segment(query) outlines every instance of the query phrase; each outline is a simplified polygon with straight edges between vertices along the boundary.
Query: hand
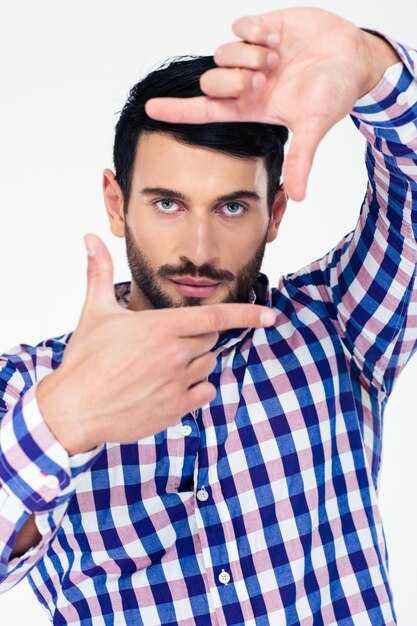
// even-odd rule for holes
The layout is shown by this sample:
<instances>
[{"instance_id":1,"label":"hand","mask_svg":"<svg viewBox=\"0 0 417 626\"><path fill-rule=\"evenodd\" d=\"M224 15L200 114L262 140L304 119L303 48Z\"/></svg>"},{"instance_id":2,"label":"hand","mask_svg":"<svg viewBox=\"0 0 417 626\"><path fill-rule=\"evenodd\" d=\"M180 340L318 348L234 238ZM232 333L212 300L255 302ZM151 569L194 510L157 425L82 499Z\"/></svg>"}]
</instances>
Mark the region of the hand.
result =
<instances>
[{"instance_id":1,"label":"hand","mask_svg":"<svg viewBox=\"0 0 417 626\"><path fill-rule=\"evenodd\" d=\"M145 110L151 117L170 122L206 123L211 122L246 121L280 124L288 127L293 134L290 150L285 160L283 171L286 192L293 200L302 200L305 194L307 179L318 144L332 126L350 112L356 100L377 84L387 66L399 60L396 53L384 40L361 30L351 23L331 13L319 9L300 8L277 11L259 16L241 18L233 24L233 31L242 41L225 44L215 52L215 61L219 67L208 71L201 78L201 87L206 96L186 99L160 98L148 100Z\"/></svg>"},{"instance_id":2,"label":"hand","mask_svg":"<svg viewBox=\"0 0 417 626\"><path fill-rule=\"evenodd\" d=\"M221 331L232 328L272 326L276 315L269 308L247 304L222 304L135 312L121 308L115 297L113 285L113 268L110 254L102 241L97 236L87 235L85 244L95 252L88 259L88 286L86 299L78 325L69 342L59 367L38 384L37 399L40 410L51 431L71 455L86 451L106 442L132 442L158 432L179 421L182 416L214 399L217 390L206 379L216 366L216 358L211 351Z\"/></svg>"}]
</instances>

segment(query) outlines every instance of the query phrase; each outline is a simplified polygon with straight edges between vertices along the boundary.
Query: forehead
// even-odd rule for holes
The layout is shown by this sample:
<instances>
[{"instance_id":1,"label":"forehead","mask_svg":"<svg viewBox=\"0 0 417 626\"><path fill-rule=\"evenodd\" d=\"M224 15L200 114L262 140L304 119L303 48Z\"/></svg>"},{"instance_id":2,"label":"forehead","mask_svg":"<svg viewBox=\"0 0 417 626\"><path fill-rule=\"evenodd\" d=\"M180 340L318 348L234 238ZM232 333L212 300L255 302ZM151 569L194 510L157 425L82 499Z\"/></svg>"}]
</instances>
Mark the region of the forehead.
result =
<instances>
[{"instance_id":1,"label":"forehead","mask_svg":"<svg viewBox=\"0 0 417 626\"><path fill-rule=\"evenodd\" d=\"M237 189L254 189L261 197L266 196L267 188L267 174L263 157L238 157L208 148L182 143L169 134L156 132L142 134L138 141L136 152L133 176L133 184L135 189L162 186L185 191L189 194L200 192L204 189L215 191L215 195L232 192Z\"/></svg>"}]
</instances>

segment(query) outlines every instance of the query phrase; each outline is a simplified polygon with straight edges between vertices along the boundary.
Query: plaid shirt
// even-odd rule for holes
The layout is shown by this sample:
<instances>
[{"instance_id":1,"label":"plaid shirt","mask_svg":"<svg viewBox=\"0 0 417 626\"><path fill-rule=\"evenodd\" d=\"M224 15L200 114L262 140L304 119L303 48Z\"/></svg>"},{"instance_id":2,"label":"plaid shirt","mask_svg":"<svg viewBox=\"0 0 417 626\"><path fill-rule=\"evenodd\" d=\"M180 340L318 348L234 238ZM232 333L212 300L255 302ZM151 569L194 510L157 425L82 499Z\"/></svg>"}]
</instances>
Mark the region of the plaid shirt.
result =
<instances>
[{"instance_id":1,"label":"plaid shirt","mask_svg":"<svg viewBox=\"0 0 417 626\"><path fill-rule=\"evenodd\" d=\"M26 576L53 624L139 626L280 625L331 625L386 626L395 624L386 550L377 499L383 412L395 380L417 345L417 291L414 287L417 249L417 202L416 137L417 87L414 77L415 52L393 42L403 62L389 68L378 86L357 102L351 117L367 140L366 163L370 179L357 226L328 255L297 272L281 278L277 289L261 274L253 292L257 303L272 306L277 313L276 325L266 329L242 329L225 334L215 348L217 366L210 379L217 389L216 399L168 429L131 444L110 444L70 458L43 421L36 400L36 383L59 365L71 334L45 341L36 346L20 345L1 357L0 390L1 427L0 446L0 590L5 591ZM9 560L16 532L33 511L42 540L22 556ZM114 287L122 307L129 297L129 282Z\"/></svg>"}]
</instances>

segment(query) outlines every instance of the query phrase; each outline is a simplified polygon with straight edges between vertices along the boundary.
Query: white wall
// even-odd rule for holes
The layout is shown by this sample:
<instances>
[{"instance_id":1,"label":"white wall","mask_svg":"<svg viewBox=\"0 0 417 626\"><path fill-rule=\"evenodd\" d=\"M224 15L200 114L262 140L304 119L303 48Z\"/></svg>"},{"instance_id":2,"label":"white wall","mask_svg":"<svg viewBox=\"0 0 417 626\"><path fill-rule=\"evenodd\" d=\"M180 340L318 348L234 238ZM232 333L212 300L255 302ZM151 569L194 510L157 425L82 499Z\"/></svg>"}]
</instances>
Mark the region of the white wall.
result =
<instances>
[{"instance_id":1,"label":"white wall","mask_svg":"<svg viewBox=\"0 0 417 626\"><path fill-rule=\"evenodd\" d=\"M167 57L183 54L211 54L217 45L230 39L230 24L235 17L299 4L268 0L229 2L224 0L194 1L74 0L67 2L52 0L0 0L0 140L1 213L0 236L2 297L1 306L0 353L18 342L31 343L69 331L76 325L85 290L85 258L82 235L93 231L103 238L112 252L115 265L115 280L129 279L123 241L112 238L107 226L101 192L101 174L104 167L112 165L113 129L129 89L138 78ZM290 205L279 238L268 251L263 269L272 277L294 270L325 253L354 225L365 188L362 139L348 118L332 130L319 149L305 202ZM417 510L415 483L417 462L415 452L417 437L415 393L417 358L409 364L395 390L386 413L381 495L381 506L390 556L391 576L400 626L417 625L414 608ZM378 29L417 47L415 0L365 0L360 2L304 1L300 4L332 9L359 25ZM0 598L0 624L39 626L48 622L26 580Z\"/></svg>"}]
</instances>

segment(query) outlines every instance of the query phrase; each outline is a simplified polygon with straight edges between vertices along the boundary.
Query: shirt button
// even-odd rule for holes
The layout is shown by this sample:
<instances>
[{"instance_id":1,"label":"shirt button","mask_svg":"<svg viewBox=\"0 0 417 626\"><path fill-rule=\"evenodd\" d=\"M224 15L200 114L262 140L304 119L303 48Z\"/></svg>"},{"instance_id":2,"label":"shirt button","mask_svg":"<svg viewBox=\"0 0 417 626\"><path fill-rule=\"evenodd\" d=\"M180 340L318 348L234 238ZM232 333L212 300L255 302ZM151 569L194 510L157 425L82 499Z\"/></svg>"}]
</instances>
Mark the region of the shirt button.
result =
<instances>
[{"instance_id":1,"label":"shirt button","mask_svg":"<svg viewBox=\"0 0 417 626\"><path fill-rule=\"evenodd\" d=\"M399 106L402 106L406 104L407 102L407 95L405 92L401 92L397 95L396 102Z\"/></svg>"},{"instance_id":2,"label":"shirt button","mask_svg":"<svg viewBox=\"0 0 417 626\"><path fill-rule=\"evenodd\" d=\"M49 475L45 477L44 482L45 486L49 489L53 490L58 488L59 486L59 480L57 476L51 475Z\"/></svg>"},{"instance_id":3,"label":"shirt button","mask_svg":"<svg viewBox=\"0 0 417 626\"><path fill-rule=\"evenodd\" d=\"M209 495L204 486L202 488L198 490L196 495L197 495L198 500L202 501L206 501L209 497Z\"/></svg>"},{"instance_id":4,"label":"shirt button","mask_svg":"<svg viewBox=\"0 0 417 626\"><path fill-rule=\"evenodd\" d=\"M223 569L222 570L220 574L219 573L218 579L222 584L226 585L230 581L230 577L231 578L229 573Z\"/></svg>"},{"instance_id":5,"label":"shirt button","mask_svg":"<svg viewBox=\"0 0 417 626\"><path fill-rule=\"evenodd\" d=\"M183 436L187 436L191 434L192 430L191 426L189 425L182 425L181 428L181 433Z\"/></svg>"}]
</instances>

